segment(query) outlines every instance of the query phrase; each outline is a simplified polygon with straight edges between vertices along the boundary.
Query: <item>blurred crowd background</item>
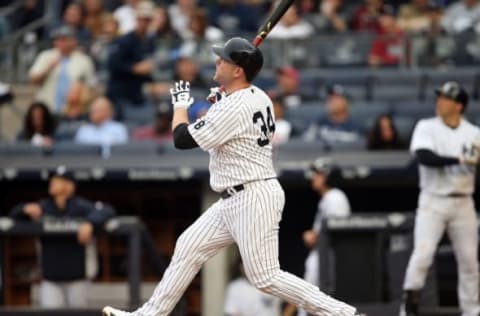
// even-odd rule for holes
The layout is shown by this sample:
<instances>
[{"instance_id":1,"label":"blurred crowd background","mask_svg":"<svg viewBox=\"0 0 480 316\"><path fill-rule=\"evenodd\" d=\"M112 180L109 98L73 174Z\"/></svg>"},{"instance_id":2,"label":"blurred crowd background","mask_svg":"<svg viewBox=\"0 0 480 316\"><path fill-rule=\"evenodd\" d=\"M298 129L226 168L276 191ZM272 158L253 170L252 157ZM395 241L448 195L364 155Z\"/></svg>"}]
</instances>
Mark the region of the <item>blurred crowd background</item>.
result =
<instances>
[{"instance_id":1,"label":"blurred crowd background","mask_svg":"<svg viewBox=\"0 0 480 316\"><path fill-rule=\"evenodd\" d=\"M3 1L0 13L0 58L1 80L7 84L2 90L3 95L8 101L10 85L28 83L32 97L13 102L17 108L17 115L0 129L3 141L28 142L36 146L51 146L57 142L84 143L106 145L143 141L169 142L171 138L169 122L172 114L168 90L173 80L183 79L191 82L196 102L189 113L192 121L208 110L209 104L205 99L212 82L215 58L210 49L212 44L218 44L233 36L241 36L251 39L274 5L273 1L251 0L223 0L219 1L191 0L166 1L64 0L53 1L29 0L24 1ZM417 0L405 1L368 0L362 1L320 0L295 1L261 47L265 55L265 66L255 84L267 90L276 103L276 115L279 126L275 142L279 145L294 139L323 142L326 148L338 146L356 149L403 149L408 143L412 128L418 119L433 114L434 87L449 77L466 84L474 103L478 101L478 75L474 67L480 58L480 2L476 0L444 1ZM474 122L480 118L473 105L467 114Z\"/></svg>"}]
</instances>

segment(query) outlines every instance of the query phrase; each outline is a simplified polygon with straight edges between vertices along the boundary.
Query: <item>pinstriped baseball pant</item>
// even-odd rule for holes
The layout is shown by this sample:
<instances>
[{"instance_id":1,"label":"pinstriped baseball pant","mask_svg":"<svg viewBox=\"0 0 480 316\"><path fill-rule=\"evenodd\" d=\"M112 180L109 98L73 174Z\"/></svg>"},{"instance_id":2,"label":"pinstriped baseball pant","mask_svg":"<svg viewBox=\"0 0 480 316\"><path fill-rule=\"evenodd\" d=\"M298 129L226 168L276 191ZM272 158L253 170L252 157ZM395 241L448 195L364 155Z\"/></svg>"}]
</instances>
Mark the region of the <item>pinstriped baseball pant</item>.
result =
<instances>
[{"instance_id":1,"label":"pinstriped baseball pant","mask_svg":"<svg viewBox=\"0 0 480 316\"><path fill-rule=\"evenodd\" d=\"M170 313L204 262L216 254L223 248L235 242L238 246L248 279L255 286L263 291L279 297L304 309L313 315L324 316L353 316L356 309L321 292L318 288L291 274L280 270L278 255L278 238L279 224L285 201L283 190L276 179L263 181L256 181L245 185L245 189L226 199L221 199L215 203L204 213L178 238L171 262L164 275L150 299L141 307L132 314L136 316L166 316Z\"/></svg>"}]
</instances>

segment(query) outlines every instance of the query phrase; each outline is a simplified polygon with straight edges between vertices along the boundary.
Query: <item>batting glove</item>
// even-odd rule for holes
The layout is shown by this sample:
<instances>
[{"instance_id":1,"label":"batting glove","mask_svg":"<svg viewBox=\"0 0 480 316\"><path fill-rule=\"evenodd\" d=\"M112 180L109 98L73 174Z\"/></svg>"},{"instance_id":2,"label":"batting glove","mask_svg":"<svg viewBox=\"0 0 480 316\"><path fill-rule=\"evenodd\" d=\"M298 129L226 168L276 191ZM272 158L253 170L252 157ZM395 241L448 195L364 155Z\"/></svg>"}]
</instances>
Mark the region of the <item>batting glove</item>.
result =
<instances>
[{"instance_id":1,"label":"batting glove","mask_svg":"<svg viewBox=\"0 0 480 316\"><path fill-rule=\"evenodd\" d=\"M177 82L176 81L174 87L170 89L170 93L172 98L172 102L174 110L181 108L188 110L188 109L194 102L194 98L190 96L190 82L181 80Z\"/></svg>"},{"instance_id":2,"label":"batting glove","mask_svg":"<svg viewBox=\"0 0 480 316\"><path fill-rule=\"evenodd\" d=\"M226 93L223 88L217 87L212 87L214 88L210 88L210 93L207 97L206 100L212 104L218 102L225 97L226 97Z\"/></svg>"}]
</instances>

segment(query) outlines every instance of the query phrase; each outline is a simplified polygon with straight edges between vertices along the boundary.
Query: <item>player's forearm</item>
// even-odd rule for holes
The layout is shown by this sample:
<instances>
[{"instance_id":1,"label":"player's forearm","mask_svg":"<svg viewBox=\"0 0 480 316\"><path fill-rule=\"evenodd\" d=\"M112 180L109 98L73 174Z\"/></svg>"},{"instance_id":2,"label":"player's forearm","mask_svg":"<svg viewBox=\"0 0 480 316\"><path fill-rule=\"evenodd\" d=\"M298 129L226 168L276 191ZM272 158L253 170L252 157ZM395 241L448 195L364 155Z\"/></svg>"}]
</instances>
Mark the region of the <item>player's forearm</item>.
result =
<instances>
[{"instance_id":1,"label":"player's forearm","mask_svg":"<svg viewBox=\"0 0 480 316\"><path fill-rule=\"evenodd\" d=\"M188 125L189 123L187 110L181 108L175 110L172 122L172 127L174 144L177 149L189 149L194 148L199 146L195 141L191 135L188 130Z\"/></svg>"},{"instance_id":2,"label":"player's forearm","mask_svg":"<svg viewBox=\"0 0 480 316\"><path fill-rule=\"evenodd\" d=\"M189 124L188 115L188 113L186 109L180 108L179 109L175 109L173 116L172 123L172 131L174 131L178 125L182 124L184 123Z\"/></svg>"},{"instance_id":3,"label":"player's forearm","mask_svg":"<svg viewBox=\"0 0 480 316\"><path fill-rule=\"evenodd\" d=\"M433 167L442 167L459 164L460 162L458 158L452 157L442 156L438 155L432 151L427 149L420 149L416 151L415 150L416 157L419 163L426 166Z\"/></svg>"}]
</instances>

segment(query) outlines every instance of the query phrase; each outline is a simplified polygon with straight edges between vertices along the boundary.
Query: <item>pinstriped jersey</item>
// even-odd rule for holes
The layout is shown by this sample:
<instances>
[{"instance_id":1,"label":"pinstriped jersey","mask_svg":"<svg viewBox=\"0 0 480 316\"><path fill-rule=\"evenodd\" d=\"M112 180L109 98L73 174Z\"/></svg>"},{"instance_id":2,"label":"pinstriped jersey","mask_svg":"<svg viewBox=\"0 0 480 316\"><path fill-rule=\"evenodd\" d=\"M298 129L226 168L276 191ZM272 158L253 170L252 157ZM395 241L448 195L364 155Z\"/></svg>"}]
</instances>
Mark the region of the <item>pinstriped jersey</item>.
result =
<instances>
[{"instance_id":1,"label":"pinstriped jersey","mask_svg":"<svg viewBox=\"0 0 480 316\"><path fill-rule=\"evenodd\" d=\"M212 105L205 115L187 127L193 138L202 149L209 152L210 158L209 168L210 174L210 185L214 191L220 192L229 187L276 176L273 166L272 157L272 146L271 142L275 129L275 123L272 103L269 97L258 87L252 85L247 88L236 91Z\"/></svg>"}]
</instances>

